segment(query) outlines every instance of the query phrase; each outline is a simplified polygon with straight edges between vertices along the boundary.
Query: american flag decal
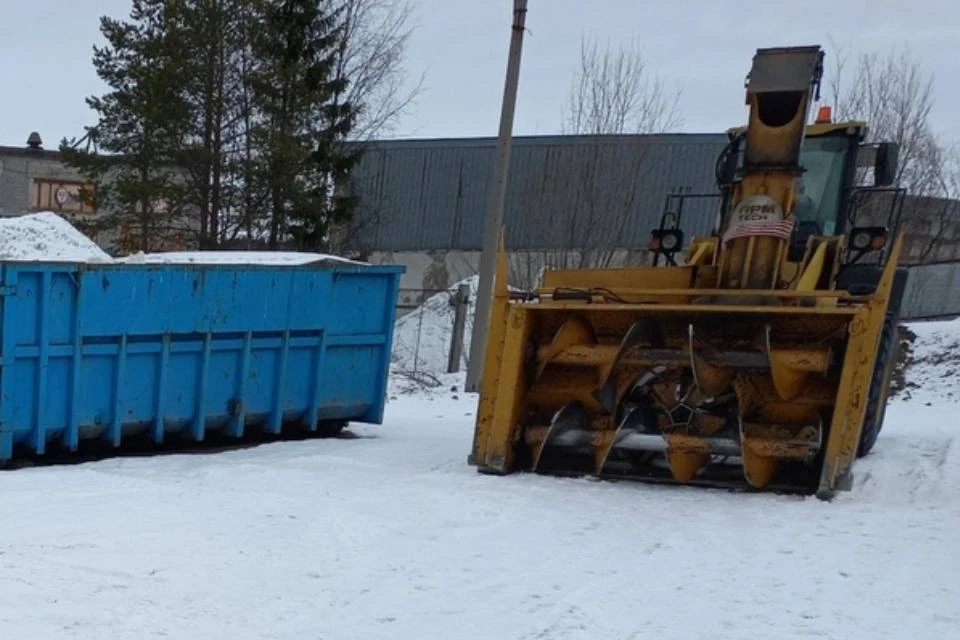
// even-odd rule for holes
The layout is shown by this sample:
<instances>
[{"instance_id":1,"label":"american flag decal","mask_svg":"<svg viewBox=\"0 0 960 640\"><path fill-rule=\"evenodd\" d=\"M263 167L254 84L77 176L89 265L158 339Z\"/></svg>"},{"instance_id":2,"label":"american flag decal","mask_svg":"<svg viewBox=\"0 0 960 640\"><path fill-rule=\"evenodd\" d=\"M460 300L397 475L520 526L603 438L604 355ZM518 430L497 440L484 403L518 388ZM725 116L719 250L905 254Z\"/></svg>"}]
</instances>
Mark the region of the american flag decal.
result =
<instances>
[{"instance_id":1,"label":"american flag decal","mask_svg":"<svg viewBox=\"0 0 960 640\"><path fill-rule=\"evenodd\" d=\"M753 236L767 236L785 239L789 239L794 227L794 221L792 218L785 220L750 221L730 227L723 236L723 241L728 242L735 239Z\"/></svg>"}]
</instances>

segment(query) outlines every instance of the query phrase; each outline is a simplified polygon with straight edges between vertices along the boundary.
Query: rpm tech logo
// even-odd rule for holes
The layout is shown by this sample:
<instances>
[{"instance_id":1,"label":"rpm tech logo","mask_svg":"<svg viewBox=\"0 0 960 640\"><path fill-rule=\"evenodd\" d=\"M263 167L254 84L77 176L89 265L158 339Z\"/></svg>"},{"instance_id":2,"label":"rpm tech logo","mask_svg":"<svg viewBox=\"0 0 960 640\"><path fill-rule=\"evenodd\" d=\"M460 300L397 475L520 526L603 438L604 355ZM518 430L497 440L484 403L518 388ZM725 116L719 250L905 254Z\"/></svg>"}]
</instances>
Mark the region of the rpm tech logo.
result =
<instances>
[{"instance_id":1,"label":"rpm tech logo","mask_svg":"<svg viewBox=\"0 0 960 640\"><path fill-rule=\"evenodd\" d=\"M736 206L731 219L731 226L736 226L767 222L773 222L783 220L783 209L773 198L764 194L755 194L746 197Z\"/></svg>"}]
</instances>

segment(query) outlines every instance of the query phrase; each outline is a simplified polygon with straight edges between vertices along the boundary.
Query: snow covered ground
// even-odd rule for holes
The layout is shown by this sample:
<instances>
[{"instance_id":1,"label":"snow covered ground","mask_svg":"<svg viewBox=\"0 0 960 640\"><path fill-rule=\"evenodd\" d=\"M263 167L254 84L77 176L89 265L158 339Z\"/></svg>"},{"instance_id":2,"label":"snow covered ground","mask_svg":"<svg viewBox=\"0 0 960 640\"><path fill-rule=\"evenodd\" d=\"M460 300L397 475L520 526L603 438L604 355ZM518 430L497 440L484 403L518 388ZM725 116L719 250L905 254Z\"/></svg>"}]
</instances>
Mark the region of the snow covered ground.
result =
<instances>
[{"instance_id":1,"label":"snow covered ground","mask_svg":"<svg viewBox=\"0 0 960 640\"><path fill-rule=\"evenodd\" d=\"M911 347L910 362L912 367L903 398L926 403L931 403L947 400L960 402L960 319L950 322L911 323L909 327L916 337Z\"/></svg>"},{"instance_id":2,"label":"snow covered ground","mask_svg":"<svg viewBox=\"0 0 960 640\"><path fill-rule=\"evenodd\" d=\"M855 489L828 504L814 499L519 475L498 478L479 475L465 461L471 444L475 396L436 393L403 395L390 402L384 426L351 426L349 438L278 443L218 453L114 459L72 466L25 469L0 474L0 629L10 638L273 638L478 638L733 638L942 639L955 637L960 625L960 453L955 403L942 399L893 402L875 453L858 463ZM938 329L960 336L960 323Z\"/></svg>"}]
</instances>

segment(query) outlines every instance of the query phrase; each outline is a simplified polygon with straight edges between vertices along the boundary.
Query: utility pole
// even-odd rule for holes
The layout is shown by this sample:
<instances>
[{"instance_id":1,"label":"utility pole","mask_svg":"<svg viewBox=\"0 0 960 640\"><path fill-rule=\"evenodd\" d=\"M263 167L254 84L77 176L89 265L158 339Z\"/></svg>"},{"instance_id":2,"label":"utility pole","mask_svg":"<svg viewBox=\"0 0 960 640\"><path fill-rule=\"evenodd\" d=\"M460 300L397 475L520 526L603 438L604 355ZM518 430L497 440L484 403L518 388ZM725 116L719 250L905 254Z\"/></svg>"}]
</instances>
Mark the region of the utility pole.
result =
<instances>
[{"instance_id":1,"label":"utility pole","mask_svg":"<svg viewBox=\"0 0 960 640\"><path fill-rule=\"evenodd\" d=\"M493 175L488 194L483 243L481 258L476 306L472 334L466 384L466 392L478 392L483 365L491 308L491 301L500 231L502 226L517 88L518 84L521 54L528 0L514 0L513 21L499 131L497 151Z\"/></svg>"}]
</instances>

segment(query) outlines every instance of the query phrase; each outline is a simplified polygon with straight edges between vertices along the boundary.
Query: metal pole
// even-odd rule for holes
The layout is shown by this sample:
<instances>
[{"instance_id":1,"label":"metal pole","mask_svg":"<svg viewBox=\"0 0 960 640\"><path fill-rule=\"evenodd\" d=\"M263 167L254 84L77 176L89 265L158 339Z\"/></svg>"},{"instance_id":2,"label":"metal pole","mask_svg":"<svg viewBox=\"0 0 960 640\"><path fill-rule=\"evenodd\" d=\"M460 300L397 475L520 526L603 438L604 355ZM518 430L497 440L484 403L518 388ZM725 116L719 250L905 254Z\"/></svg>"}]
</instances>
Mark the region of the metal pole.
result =
<instances>
[{"instance_id":1,"label":"metal pole","mask_svg":"<svg viewBox=\"0 0 960 640\"><path fill-rule=\"evenodd\" d=\"M514 0L514 13L498 139L498 145L493 176L488 195L484 235L480 266L476 307L472 332L466 384L466 392L478 392L483 364L489 321L498 242L503 218L511 142L522 46L527 8L527 0Z\"/></svg>"},{"instance_id":2,"label":"metal pole","mask_svg":"<svg viewBox=\"0 0 960 640\"><path fill-rule=\"evenodd\" d=\"M449 352L447 373L453 373L460 372L460 361L462 356L464 332L469 303L470 287L468 284L460 284L457 292L453 297L451 304L454 308L454 320L453 331L450 350Z\"/></svg>"}]
</instances>

